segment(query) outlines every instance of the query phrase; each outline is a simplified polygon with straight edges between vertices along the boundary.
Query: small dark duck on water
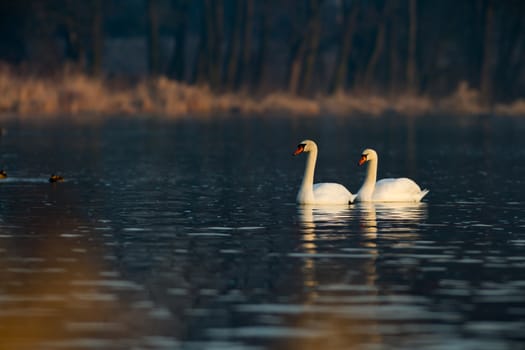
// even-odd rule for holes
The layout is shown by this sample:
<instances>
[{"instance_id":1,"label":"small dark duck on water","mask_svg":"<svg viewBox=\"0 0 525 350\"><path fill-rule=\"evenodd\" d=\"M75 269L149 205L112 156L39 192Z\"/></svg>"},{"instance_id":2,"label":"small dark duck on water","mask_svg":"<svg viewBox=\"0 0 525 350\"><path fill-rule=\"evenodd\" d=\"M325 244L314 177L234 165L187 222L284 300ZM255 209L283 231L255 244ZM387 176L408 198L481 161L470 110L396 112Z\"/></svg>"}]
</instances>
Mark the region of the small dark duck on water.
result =
<instances>
[{"instance_id":1,"label":"small dark duck on water","mask_svg":"<svg viewBox=\"0 0 525 350\"><path fill-rule=\"evenodd\" d=\"M52 174L49 179L49 182L52 183L60 182L64 181L64 178L62 176L54 174Z\"/></svg>"},{"instance_id":2,"label":"small dark duck on water","mask_svg":"<svg viewBox=\"0 0 525 350\"><path fill-rule=\"evenodd\" d=\"M3 170L0 170L0 179L3 179L8 177L8 176L5 170L1 169Z\"/></svg>"}]
</instances>

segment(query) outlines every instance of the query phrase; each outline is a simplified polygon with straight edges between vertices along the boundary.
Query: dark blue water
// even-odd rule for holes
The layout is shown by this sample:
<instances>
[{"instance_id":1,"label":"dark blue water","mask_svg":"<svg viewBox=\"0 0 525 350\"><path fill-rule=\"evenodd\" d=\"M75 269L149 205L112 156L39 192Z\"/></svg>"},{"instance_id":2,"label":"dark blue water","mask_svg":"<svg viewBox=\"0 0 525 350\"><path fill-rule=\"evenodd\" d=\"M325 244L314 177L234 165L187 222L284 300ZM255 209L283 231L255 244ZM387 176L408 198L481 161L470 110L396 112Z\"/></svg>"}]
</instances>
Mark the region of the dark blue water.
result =
<instances>
[{"instance_id":1,"label":"dark blue water","mask_svg":"<svg viewBox=\"0 0 525 350\"><path fill-rule=\"evenodd\" d=\"M406 118L393 116L365 118L290 118L266 116L261 118L237 117L171 121L117 118L95 123L76 124L65 121L48 123L6 122L0 141L0 163L10 176L0 182L0 348L15 349L516 349L525 345L525 120L487 117ZM290 156L299 141L308 138L316 140L320 149L315 181L339 181L355 193L364 179L364 169L356 165L362 150L370 146L379 152L379 177L409 176L431 191L421 204L376 204L335 207L299 207L294 203L306 158ZM46 182L51 172L65 176L66 182L51 184Z\"/></svg>"}]
</instances>

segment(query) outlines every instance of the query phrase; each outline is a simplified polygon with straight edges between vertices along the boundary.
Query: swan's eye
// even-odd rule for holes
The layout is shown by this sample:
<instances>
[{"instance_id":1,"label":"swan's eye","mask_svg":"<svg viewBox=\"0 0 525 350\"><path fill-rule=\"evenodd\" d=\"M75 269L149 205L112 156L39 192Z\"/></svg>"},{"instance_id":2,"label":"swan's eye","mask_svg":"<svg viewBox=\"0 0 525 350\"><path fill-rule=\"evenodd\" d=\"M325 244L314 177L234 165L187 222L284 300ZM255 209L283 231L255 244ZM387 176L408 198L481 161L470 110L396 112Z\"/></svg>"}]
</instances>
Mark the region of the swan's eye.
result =
<instances>
[{"instance_id":1,"label":"swan's eye","mask_svg":"<svg viewBox=\"0 0 525 350\"><path fill-rule=\"evenodd\" d=\"M304 152L306 145L307 144L299 144L297 147L297 151L302 152Z\"/></svg>"}]
</instances>

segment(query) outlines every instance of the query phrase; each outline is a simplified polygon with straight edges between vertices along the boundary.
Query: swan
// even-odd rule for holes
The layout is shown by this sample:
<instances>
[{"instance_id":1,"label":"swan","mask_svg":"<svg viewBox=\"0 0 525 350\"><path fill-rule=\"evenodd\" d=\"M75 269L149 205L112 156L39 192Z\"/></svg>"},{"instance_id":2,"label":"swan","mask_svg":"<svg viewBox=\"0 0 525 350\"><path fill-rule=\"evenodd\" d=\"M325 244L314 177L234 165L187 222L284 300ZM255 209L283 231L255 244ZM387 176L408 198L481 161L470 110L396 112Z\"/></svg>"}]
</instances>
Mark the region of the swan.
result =
<instances>
[{"instance_id":1,"label":"swan","mask_svg":"<svg viewBox=\"0 0 525 350\"><path fill-rule=\"evenodd\" d=\"M369 163L365 179L357 194L357 201L386 202L418 202L430 191L426 189L422 190L413 180L406 178L387 178L376 182L377 177L378 157L377 153L372 149L365 149L362 153L361 157L359 161L359 166L367 162Z\"/></svg>"},{"instance_id":2,"label":"swan","mask_svg":"<svg viewBox=\"0 0 525 350\"><path fill-rule=\"evenodd\" d=\"M353 202L356 196L346 189L343 185L335 183L321 183L313 184L314 174L318 151L316 143L311 140L303 140L297 147L297 148L293 154L295 156L302 153L309 153L306 161L306 165L302 183L297 196L297 203L302 204L349 204Z\"/></svg>"}]
</instances>

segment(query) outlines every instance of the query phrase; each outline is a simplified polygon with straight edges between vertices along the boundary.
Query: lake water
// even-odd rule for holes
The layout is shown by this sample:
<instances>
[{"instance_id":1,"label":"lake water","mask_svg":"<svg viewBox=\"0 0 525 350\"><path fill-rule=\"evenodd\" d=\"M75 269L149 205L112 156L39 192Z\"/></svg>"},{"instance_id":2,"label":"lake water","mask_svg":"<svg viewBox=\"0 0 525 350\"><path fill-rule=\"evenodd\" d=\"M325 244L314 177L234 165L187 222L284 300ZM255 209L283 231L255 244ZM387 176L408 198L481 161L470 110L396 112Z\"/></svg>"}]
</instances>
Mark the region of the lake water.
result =
<instances>
[{"instance_id":1,"label":"lake water","mask_svg":"<svg viewBox=\"0 0 525 350\"><path fill-rule=\"evenodd\" d=\"M0 182L0 349L481 349L517 349L525 345L525 120L489 117L456 118L448 116L428 118L384 117L360 118L237 117L171 121L143 118L117 118L92 124L8 122L0 139L0 163L10 176ZM356 205L337 207L299 207L294 201L305 166L305 156L291 157L296 145L306 137L316 140L320 149L315 181L337 181L356 193L364 177L365 168L356 166L362 149L373 146L379 153L379 177L408 176L431 191L420 204ZM51 184L46 179L54 172L64 175L66 182Z\"/></svg>"}]
</instances>

